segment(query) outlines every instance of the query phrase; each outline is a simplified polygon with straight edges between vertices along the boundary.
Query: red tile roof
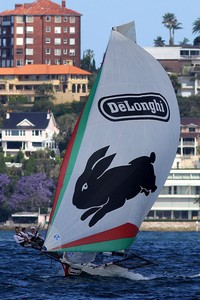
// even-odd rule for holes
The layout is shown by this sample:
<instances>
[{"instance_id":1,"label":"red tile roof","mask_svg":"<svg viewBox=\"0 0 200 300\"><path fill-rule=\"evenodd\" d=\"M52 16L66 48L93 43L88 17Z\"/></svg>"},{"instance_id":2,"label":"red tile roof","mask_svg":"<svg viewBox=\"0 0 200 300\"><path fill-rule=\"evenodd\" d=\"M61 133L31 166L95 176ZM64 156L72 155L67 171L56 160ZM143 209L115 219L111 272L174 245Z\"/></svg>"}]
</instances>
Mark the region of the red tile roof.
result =
<instances>
[{"instance_id":1,"label":"red tile roof","mask_svg":"<svg viewBox=\"0 0 200 300\"><path fill-rule=\"evenodd\" d=\"M0 12L0 16L11 15L72 15L81 16L81 14L56 3L55 3L50 0L38 0L32 3L27 3L19 5L13 10L7 10L1 13Z\"/></svg>"},{"instance_id":2,"label":"red tile roof","mask_svg":"<svg viewBox=\"0 0 200 300\"><path fill-rule=\"evenodd\" d=\"M6 68L0 68L0 76L3 75L40 75L46 74L48 75L53 74L64 75L62 74L84 75L88 75L92 74L90 73L89 72L74 66L70 65L50 65L42 64L36 65L38 64L34 64L30 65L25 65L20 67Z\"/></svg>"}]
</instances>

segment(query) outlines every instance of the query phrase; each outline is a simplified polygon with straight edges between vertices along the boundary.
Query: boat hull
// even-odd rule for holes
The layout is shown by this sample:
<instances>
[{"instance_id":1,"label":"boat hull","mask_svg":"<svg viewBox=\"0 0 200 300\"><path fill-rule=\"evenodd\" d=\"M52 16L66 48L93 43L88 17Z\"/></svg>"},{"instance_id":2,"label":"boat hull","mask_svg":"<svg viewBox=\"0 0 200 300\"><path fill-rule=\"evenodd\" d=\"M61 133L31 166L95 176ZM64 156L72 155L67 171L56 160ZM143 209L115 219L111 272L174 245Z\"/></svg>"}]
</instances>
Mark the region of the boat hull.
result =
<instances>
[{"instance_id":1,"label":"boat hull","mask_svg":"<svg viewBox=\"0 0 200 300\"><path fill-rule=\"evenodd\" d=\"M95 276L112 277L119 277L124 276L125 273L130 272L128 268L121 267L114 264L106 265L99 266L91 263L89 264L71 264L62 263L63 268L65 276L71 276L83 274L85 273L86 274Z\"/></svg>"}]
</instances>

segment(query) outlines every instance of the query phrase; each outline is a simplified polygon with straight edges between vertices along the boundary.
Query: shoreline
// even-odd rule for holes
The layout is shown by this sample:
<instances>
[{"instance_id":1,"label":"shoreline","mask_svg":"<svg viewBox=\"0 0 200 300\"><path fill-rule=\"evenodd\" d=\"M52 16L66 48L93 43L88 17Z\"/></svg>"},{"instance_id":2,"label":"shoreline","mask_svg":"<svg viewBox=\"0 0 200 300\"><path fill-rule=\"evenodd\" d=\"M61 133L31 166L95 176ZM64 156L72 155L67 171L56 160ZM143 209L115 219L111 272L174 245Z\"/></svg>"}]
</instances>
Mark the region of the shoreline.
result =
<instances>
[{"instance_id":1,"label":"shoreline","mask_svg":"<svg viewBox=\"0 0 200 300\"><path fill-rule=\"evenodd\" d=\"M192 221L166 221L162 220L164 221L144 221L140 227L140 231L189 231L200 231L200 222L196 220ZM14 230L15 226L24 227L29 228L33 226L42 228L42 230L46 230L47 229L47 225L43 226L39 226L39 224L2 224L4 225L0 225L0 230Z\"/></svg>"},{"instance_id":2,"label":"shoreline","mask_svg":"<svg viewBox=\"0 0 200 300\"><path fill-rule=\"evenodd\" d=\"M140 231L189 231L200 231L200 222L196 220L194 221L144 221L141 226L140 229Z\"/></svg>"}]
</instances>

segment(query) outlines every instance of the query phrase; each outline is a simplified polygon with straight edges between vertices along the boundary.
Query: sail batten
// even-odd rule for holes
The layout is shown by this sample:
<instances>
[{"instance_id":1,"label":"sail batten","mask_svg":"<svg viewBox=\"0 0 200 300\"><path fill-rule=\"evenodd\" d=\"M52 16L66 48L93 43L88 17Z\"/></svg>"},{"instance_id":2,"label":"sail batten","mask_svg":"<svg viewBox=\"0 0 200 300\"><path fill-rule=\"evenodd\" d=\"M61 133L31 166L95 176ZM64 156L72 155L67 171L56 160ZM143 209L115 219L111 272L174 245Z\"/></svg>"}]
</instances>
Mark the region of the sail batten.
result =
<instances>
[{"instance_id":1,"label":"sail batten","mask_svg":"<svg viewBox=\"0 0 200 300\"><path fill-rule=\"evenodd\" d=\"M113 29L110 37L102 66L81 116L76 126L64 158L48 229L45 246L48 251L83 251L114 251L130 247L138 233L139 227L160 193L171 167L178 146L180 126L179 112L176 97L170 81L164 69L155 59L128 37L124 36L125 31L132 35L133 30L129 24L126 26Z\"/></svg>"}]
</instances>

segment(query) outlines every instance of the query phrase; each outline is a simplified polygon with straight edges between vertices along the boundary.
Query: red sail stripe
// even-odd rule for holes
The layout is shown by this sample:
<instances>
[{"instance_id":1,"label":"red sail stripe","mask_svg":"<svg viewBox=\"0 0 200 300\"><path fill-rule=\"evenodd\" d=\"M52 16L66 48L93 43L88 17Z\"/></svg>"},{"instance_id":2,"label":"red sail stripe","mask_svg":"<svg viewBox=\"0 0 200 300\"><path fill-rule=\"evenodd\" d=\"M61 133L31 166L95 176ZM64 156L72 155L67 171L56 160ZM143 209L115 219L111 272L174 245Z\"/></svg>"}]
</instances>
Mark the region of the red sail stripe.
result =
<instances>
[{"instance_id":1,"label":"red sail stripe","mask_svg":"<svg viewBox=\"0 0 200 300\"><path fill-rule=\"evenodd\" d=\"M71 137L66 151L64 156L62 165L61 166L58 181L55 194L54 201L50 216L49 224L50 224L55 210L60 193L61 189L62 189L63 183L65 177L66 171L69 161L69 160L74 143L74 142L77 132L82 114L81 114L76 124L73 132Z\"/></svg>"},{"instance_id":2,"label":"red sail stripe","mask_svg":"<svg viewBox=\"0 0 200 300\"><path fill-rule=\"evenodd\" d=\"M135 225L130 223L127 223L120 226L92 235L75 241L68 243L62 245L51 250L54 250L71 247L89 244L91 244L108 241L121 239L126 238L132 238L136 236L138 232L139 228Z\"/></svg>"}]
</instances>

